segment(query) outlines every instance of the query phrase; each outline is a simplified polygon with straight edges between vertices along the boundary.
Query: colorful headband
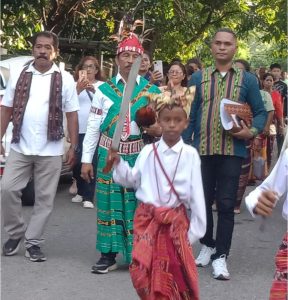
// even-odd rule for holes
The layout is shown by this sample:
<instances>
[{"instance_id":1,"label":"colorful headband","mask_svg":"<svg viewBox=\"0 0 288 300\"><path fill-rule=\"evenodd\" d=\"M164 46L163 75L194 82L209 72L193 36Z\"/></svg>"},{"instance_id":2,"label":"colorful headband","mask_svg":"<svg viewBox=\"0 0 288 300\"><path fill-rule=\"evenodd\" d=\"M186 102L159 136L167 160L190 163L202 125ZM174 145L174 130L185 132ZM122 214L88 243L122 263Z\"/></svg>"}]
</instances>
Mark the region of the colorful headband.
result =
<instances>
[{"instance_id":1,"label":"colorful headband","mask_svg":"<svg viewBox=\"0 0 288 300\"><path fill-rule=\"evenodd\" d=\"M175 94L170 90L164 90L162 93L158 94L148 94L146 95L149 100L149 101L153 107L154 107L155 111L159 113L163 108L168 107L168 108L176 105L183 108L187 115L189 117L192 102L194 101L196 86L192 86L188 88L187 89L183 95L179 96L175 96Z\"/></svg>"}]
</instances>

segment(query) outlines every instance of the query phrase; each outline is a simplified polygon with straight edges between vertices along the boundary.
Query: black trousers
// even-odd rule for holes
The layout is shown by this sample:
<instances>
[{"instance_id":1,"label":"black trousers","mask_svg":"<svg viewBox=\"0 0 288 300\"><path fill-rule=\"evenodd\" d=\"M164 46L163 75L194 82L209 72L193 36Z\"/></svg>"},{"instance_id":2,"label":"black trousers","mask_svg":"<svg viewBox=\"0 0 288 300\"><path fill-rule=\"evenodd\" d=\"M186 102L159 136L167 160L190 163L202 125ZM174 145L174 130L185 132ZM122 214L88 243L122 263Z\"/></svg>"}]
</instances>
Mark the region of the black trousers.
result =
<instances>
[{"instance_id":1,"label":"black trousers","mask_svg":"<svg viewBox=\"0 0 288 300\"><path fill-rule=\"evenodd\" d=\"M277 157L279 158L281 151L284 141L284 135L281 135L277 133L276 137L277 145Z\"/></svg>"},{"instance_id":2,"label":"black trousers","mask_svg":"<svg viewBox=\"0 0 288 300\"><path fill-rule=\"evenodd\" d=\"M241 172L242 158L234 156L214 155L212 156L201 156L201 166L204 192L206 205L207 227L205 236L199 241L203 244L209 247L216 248L216 254L212 255L212 260L218 258L224 254L228 257L231 244L234 225L234 208L236 201L240 174ZM216 239L213 238L213 228L214 224L213 220L212 205L215 199L216 201L218 215L218 219L216 233Z\"/></svg>"},{"instance_id":3,"label":"black trousers","mask_svg":"<svg viewBox=\"0 0 288 300\"><path fill-rule=\"evenodd\" d=\"M90 183L86 182L81 176L81 169L82 165L81 161L83 146L83 142L85 135L86 134L79 134L78 141L79 146L80 150L77 154L77 161L73 169L73 176L76 180L77 184L77 190L78 190L77 194L83 197L83 201L87 201L94 202L94 198L96 182L96 177L97 155L97 149L95 152L93 159L94 175L94 179L92 179Z\"/></svg>"}]
</instances>

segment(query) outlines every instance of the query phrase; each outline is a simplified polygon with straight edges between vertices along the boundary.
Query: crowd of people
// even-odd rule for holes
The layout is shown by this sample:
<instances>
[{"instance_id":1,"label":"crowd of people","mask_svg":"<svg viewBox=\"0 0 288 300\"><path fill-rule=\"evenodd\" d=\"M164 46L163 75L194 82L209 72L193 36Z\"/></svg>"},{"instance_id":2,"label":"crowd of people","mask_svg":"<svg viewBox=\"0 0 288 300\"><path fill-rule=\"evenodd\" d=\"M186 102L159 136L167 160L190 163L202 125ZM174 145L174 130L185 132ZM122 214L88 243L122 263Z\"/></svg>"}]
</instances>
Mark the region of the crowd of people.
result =
<instances>
[{"instance_id":1,"label":"crowd of people","mask_svg":"<svg viewBox=\"0 0 288 300\"><path fill-rule=\"evenodd\" d=\"M216 31L211 40L211 50L215 64L204 67L199 58L191 58L185 65L178 59L173 60L162 72L153 69L151 54L144 50L137 36L132 32L119 40L115 59L118 69L115 77L104 81L98 60L92 56L84 56L76 67L73 78L68 72L60 70L54 62L58 49L58 37L50 32L35 33L32 46L34 60L25 65L20 74L11 76L1 105L1 139L11 118L14 126L11 147L1 184L3 225L10 238L3 244L3 254L10 257L16 254L23 238L26 249L25 256L34 262L46 261L42 248L44 230L52 211L62 163L64 130L63 119L66 113L69 141L71 145L66 158L72 167L76 190L71 202L82 202L84 208L97 208L97 235L96 249L101 253L100 258L92 267L92 273L104 274L117 269L117 255L121 252L129 267L133 285L141 299L199 299L197 267L204 267L212 262L212 276L218 280L230 280L227 263L233 235L235 213L239 213L247 184L255 184L255 180L264 181L246 199L246 204L252 215L270 216L276 200L287 196L287 148L288 140L284 140L287 115L287 85L281 79L281 66L276 63L271 65L269 71L259 75L251 71L249 63L242 59L234 60L237 50L237 37L231 29L225 28ZM220 116L221 99L229 99L239 104L248 104L251 112L251 125L239 118L240 126L225 131ZM27 226L22 214L21 205L21 192L33 174L35 185L35 202L32 215ZM286 299L287 266L278 267L269 299ZM135 84L127 111L122 111L121 103L128 90L130 74L138 57L142 55L139 73L132 79ZM125 117L117 151L112 147L115 142L117 122ZM203 245L197 259L193 258L192 245L197 239ZM279 161L271 173L271 164L276 139ZM285 236L280 256L287 259L287 236ZM217 207L217 222L213 215L213 204ZM112 170L105 170L111 164ZM5 153L2 145L0 153Z\"/></svg>"}]
</instances>

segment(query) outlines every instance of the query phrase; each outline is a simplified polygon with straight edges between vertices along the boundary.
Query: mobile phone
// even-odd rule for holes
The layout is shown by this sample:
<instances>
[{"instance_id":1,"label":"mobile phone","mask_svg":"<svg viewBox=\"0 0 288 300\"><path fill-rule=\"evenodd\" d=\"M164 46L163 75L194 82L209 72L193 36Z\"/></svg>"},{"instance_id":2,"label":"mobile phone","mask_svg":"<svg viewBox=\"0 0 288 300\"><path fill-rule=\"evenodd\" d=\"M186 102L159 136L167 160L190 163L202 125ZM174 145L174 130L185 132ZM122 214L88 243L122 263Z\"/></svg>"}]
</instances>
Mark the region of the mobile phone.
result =
<instances>
[{"instance_id":1,"label":"mobile phone","mask_svg":"<svg viewBox=\"0 0 288 300\"><path fill-rule=\"evenodd\" d=\"M161 60L157 60L153 62L153 70L155 71L159 71L162 75L163 77L163 64Z\"/></svg>"},{"instance_id":2,"label":"mobile phone","mask_svg":"<svg viewBox=\"0 0 288 300\"><path fill-rule=\"evenodd\" d=\"M87 80L87 70L79 70L79 79L80 81Z\"/></svg>"}]
</instances>

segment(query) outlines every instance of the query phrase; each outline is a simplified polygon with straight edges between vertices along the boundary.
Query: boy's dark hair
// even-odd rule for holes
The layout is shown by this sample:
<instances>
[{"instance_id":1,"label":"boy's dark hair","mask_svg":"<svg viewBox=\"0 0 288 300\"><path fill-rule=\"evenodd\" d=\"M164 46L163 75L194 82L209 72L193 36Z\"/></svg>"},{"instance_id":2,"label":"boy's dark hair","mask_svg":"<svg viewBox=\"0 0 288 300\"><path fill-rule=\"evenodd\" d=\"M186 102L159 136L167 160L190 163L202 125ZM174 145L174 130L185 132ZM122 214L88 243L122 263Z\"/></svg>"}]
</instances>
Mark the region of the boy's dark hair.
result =
<instances>
[{"instance_id":1,"label":"boy's dark hair","mask_svg":"<svg viewBox=\"0 0 288 300\"><path fill-rule=\"evenodd\" d=\"M235 39L236 41L237 39L237 37L235 33L232 29L228 28L221 28L217 30L214 34L212 38L212 42L214 40L216 35L218 34L216 33L223 32L230 33Z\"/></svg>"},{"instance_id":2,"label":"boy's dark hair","mask_svg":"<svg viewBox=\"0 0 288 300\"><path fill-rule=\"evenodd\" d=\"M32 38L32 46L34 47L36 43L37 38L41 36L49 38L52 38L53 40L53 46L55 50L57 50L59 46L59 41L58 37L55 33L47 31L41 31L43 32L39 32L35 34Z\"/></svg>"},{"instance_id":3,"label":"boy's dark hair","mask_svg":"<svg viewBox=\"0 0 288 300\"><path fill-rule=\"evenodd\" d=\"M278 63L274 63L270 65L270 70L274 70L272 69L276 68L281 70L282 69L280 64Z\"/></svg>"},{"instance_id":4,"label":"boy's dark hair","mask_svg":"<svg viewBox=\"0 0 288 300\"><path fill-rule=\"evenodd\" d=\"M270 73L265 73L263 76L263 80L265 80L268 76L269 78L269 76L273 78L273 81L275 81L275 80L274 76Z\"/></svg>"},{"instance_id":5,"label":"boy's dark hair","mask_svg":"<svg viewBox=\"0 0 288 300\"><path fill-rule=\"evenodd\" d=\"M236 64L237 62L242 64L244 66L245 70L245 71L250 72L250 66L249 62L243 59L236 59L235 62Z\"/></svg>"},{"instance_id":6,"label":"boy's dark hair","mask_svg":"<svg viewBox=\"0 0 288 300\"><path fill-rule=\"evenodd\" d=\"M169 110L171 110L176 107L181 108L188 119L188 116L186 112L183 107L175 102L173 103L168 103L164 105L161 108L158 113L158 117L160 116L162 111L166 108Z\"/></svg>"}]
</instances>

